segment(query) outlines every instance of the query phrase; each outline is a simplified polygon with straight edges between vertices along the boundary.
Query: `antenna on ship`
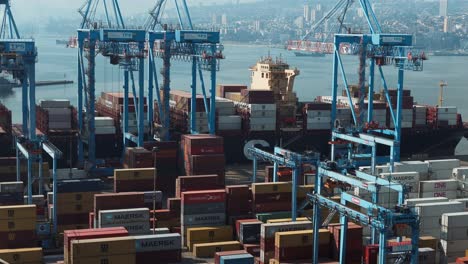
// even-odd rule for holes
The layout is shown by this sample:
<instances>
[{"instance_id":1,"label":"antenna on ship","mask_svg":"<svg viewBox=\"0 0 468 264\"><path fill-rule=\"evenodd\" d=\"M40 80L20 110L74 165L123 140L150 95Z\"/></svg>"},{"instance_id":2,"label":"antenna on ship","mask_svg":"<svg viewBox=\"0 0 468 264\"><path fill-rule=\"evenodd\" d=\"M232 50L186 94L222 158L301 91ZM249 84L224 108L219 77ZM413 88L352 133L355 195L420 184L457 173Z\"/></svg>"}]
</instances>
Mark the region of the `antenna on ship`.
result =
<instances>
[{"instance_id":1,"label":"antenna on ship","mask_svg":"<svg viewBox=\"0 0 468 264\"><path fill-rule=\"evenodd\" d=\"M448 86L448 83L447 82L442 80L439 84L440 88L439 101L438 100L439 107L442 107L443 105L444 98L443 100L443 98L444 88Z\"/></svg>"}]
</instances>

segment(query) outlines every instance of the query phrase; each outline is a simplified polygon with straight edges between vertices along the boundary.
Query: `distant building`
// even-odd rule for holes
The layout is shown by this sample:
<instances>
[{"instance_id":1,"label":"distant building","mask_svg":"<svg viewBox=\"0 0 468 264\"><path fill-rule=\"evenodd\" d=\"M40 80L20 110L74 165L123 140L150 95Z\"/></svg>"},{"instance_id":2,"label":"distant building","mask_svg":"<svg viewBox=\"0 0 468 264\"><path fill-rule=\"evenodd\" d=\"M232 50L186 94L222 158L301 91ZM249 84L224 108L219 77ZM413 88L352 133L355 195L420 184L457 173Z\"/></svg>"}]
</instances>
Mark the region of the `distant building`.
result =
<instances>
[{"instance_id":1,"label":"distant building","mask_svg":"<svg viewBox=\"0 0 468 264\"><path fill-rule=\"evenodd\" d=\"M448 0L440 0L440 4L439 15L445 17L448 15Z\"/></svg>"},{"instance_id":2,"label":"distant building","mask_svg":"<svg viewBox=\"0 0 468 264\"><path fill-rule=\"evenodd\" d=\"M218 16L215 14L213 14L212 17L212 24L214 25L218 25L219 24L218 21Z\"/></svg>"},{"instance_id":3,"label":"distant building","mask_svg":"<svg viewBox=\"0 0 468 264\"><path fill-rule=\"evenodd\" d=\"M443 28L444 33L447 33L452 32L452 21L450 17L446 16L445 15L444 22L444 30Z\"/></svg>"},{"instance_id":4,"label":"distant building","mask_svg":"<svg viewBox=\"0 0 468 264\"><path fill-rule=\"evenodd\" d=\"M261 22L260 20L256 20L254 24L254 30L258 32L259 31L261 31Z\"/></svg>"},{"instance_id":5,"label":"distant building","mask_svg":"<svg viewBox=\"0 0 468 264\"><path fill-rule=\"evenodd\" d=\"M304 18L302 17L298 17L294 22L294 23L298 28L303 29L304 27Z\"/></svg>"},{"instance_id":6,"label":"distant building","mask_svg":"<svg viewBox=\"0 0 468 264\"><path fill-rule=\"evenodd\" d=\"M359 17L361 18L364 17L364 10L360 8L358 8L357 11L358 18Z\"/></svg>"},{"instance_id":7,"label":"distant building","mask_svg":"<svg viewBox=\"0 0 468 264\"><path fill-rule=\"evenodd\" d=\"M308 22L311 21L311 12L310 7L308 4L304 5L303 16L303 17L307 23Z\"/></svg>"},{"instance_id":8,"label":"distant building","mask_svg":"<svg viewBox=\"0 0 468 264\"><path fill-rule=\"evenodd\" d=\"M227 14L223 14L221 18L221 24L223 25L227 25L228 23Z\"/></svg>"}]
</instances>

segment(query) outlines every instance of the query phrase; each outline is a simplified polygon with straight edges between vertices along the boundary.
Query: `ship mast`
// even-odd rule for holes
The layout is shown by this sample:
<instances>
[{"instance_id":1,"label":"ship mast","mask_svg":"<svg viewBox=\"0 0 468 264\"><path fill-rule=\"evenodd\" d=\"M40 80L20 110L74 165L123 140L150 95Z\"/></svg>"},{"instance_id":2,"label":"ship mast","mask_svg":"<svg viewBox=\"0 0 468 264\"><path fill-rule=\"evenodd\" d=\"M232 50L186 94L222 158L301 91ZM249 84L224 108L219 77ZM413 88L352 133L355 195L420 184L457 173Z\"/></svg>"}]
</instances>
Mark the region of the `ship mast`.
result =
<instances>
[{"instance_id":1,"label":"ship mast","mask_svg":"<svg viewBox=\"0 0 468 264\"><path fill-rule=\"evenodd\" d=\"M443 100L444 102L443 96L444 88L448 86L447 82L445 81L440 81L440 85L439 83L440 88L439 99L438 103L439 107L442 107L443 105Z\"/></svg>"}]
</instances>

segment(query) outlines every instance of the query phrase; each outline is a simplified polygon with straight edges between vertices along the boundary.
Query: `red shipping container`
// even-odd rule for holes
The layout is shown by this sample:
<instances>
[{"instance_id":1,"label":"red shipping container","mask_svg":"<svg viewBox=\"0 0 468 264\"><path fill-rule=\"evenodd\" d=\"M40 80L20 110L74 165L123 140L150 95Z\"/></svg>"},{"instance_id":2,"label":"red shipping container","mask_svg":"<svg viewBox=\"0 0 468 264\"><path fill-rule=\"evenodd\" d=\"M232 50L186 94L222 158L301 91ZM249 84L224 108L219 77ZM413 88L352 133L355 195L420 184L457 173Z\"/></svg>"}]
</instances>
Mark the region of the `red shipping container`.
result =
<instances>
[{"instance_id":1,"label":"red shipping container","mask_svg":"<svg viewBox=\"0 0 468 264\"><path fill-rule=\"evenodd\" d=\"M456 259L456 264L464 264L468 263L468 257L461 257Z\"/></svg>"},{"instance_id":2,"label":"red shipping container","mask_svg":"<svg viewBox=\"0 0 468 264\"><path fill-rule=\"evenodd\" d=\"M214 258L214 263L216 264L220 264L220 260L222 256L227 256L238 255L247 254L247 251L243 250L235 250L231 251L228 251L216 252Z\"/></svg>"},{"instance_id":3,"label":"red shipping container","mask_svg":"<svg viewBox=\"0 0 468 264\"><path fill-rule=\"evenodd\" d=\"M218 180L219 175L213 174L211 175L207 175L185 176L179 176L176 181L176 196L179 197L181 192L193 191L204 190L216 189L220 189L224 187L218 183L219 179Z\"/></svg>"},{"instance_id":4,"label":"red shipping container","mask_svg":"<svg viewBox=\"0 0 468 264\"><path fill-rule=\"evenodd\" d=\"M179 198L169 198L167 201L167 206L168 210L169 210L174 213L180 214L181 206L181 199Z\"/></svg>"},{"instance_id":5,"label":"red shipping container","mask_svg":"<svg viewBox=\"0 0 468 264\"><path fill-rule=\"evenodd\" d=\"M224 154L224 139L219 136L200 134L198 135L183 135L184 142L185 146L185 150L188 155L196 155L219 154Z\"/></svg>"},{"instance_id":6,"label":"red shipping container","mask_svg":"<svg viewBox=\"0 0 468 264\"><path fill-rule=\"evenodd\" d=\"M364 249L364 256L363 256L365 264L378 264L378 259L379 245L366 245Z\"/></svg>"},{"instance_id":7,"label":"red shipping container","mask_svg":"<svg viewBox=\"0 0 468 264\"><path fill-rule=\"evenodd\" d=\"M195 204L214 203L218 203L225 202L226 198L226 192L224 189L222 190L197 191L183 192L181 196L181 200L182 204Z\"/></svg>"},{"instance_id":8,"label":"red shipping container","mask_svg":"<svg viewBox=\"0 0 468 264\"><path fill-rule=\"evenodd\" d=\"M134 208L144 208L144 194L140 192L129 192L127 193L120 193L98 194L94 195L94 212L96 219L99 219L99 210L112 210Z\"/></svg>"}]
</instances>

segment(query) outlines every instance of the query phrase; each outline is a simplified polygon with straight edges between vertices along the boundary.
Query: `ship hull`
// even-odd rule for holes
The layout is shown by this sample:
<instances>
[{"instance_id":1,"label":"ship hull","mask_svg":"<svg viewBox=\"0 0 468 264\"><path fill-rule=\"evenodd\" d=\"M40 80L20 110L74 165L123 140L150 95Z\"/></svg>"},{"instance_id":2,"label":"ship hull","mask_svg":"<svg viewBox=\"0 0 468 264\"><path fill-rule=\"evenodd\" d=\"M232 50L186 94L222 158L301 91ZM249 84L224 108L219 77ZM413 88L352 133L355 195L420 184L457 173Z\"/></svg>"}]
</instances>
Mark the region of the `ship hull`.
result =
<instances>
[{"instance_id":1,"label":"ship hull","mask_svg":"<svg viewBox=\"0 0 468 264\"><path fill-rule=\"evenodd\" d=\"M468 135L468 129L457 129L451 128L449 129L410 129L402 130L401 155L402 158L420 157L423 158L432 157L451 156L455 155L455 150L462 138ZM250 134L242 138L236 137L225 137L225 148L228 162L232 162L249 161L245 154L245 149L259 142L265 141L270 146L266 147L258 143L257 146L272 150L274 146L280 146L280 141L286 142L298 136L293 134L284 135L281 141L276 135L261 133ZM315 131L307 131L305 135L290 143L285 148L298 152L311 151L319 152L323 156L329 157L331 148L329 143L331 138L330 130L317 130ZM380 146L378 153L380 155L389 155L389 149L385 149L385 146Z\"/></svg>"}]
</instances>

